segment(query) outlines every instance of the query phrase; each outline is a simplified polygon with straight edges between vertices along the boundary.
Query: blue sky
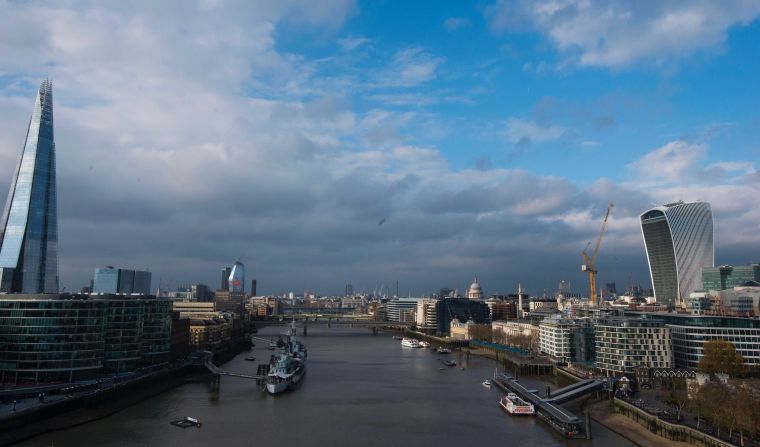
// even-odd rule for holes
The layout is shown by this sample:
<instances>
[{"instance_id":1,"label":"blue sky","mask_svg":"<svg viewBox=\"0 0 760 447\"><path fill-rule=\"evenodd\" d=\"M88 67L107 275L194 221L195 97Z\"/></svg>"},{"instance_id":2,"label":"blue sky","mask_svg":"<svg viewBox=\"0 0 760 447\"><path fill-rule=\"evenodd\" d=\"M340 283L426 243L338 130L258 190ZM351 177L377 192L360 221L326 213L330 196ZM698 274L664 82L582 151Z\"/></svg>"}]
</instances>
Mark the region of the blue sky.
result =
<instances>
[{"instance_id":1,"label":"blue sky","mask_svg":"<svg viewBox=\"0 0 760 447\"><path fill-rule=\"evenodd\" d=\"M597 233L607 202L616 204L600 257L601 280L649 282L637 217L647 206L677 200L710 200L715 214L717 263L757 262L760 179L756 163L760 150L759 74L760 4L756 2L646 2L571 0L457 2L331 1L234 2L208 1L111 5L85 2L25 3L0 1L0 187L6 192L39 81L48 76L54 80L60 197L61 283L71 290L87 283L95 267L110 265L151 269L162 287L201 281L215 287L218 268L241 256L265 293L310 290L335 294L349 281L359 290L400 281L406 293L423 294L444 286L464 288L476 272L487 293L512 290L520 280L535 294L567 278L579 292L588 287L579 270L580 251Z\"/></svg>"}]
</instances>

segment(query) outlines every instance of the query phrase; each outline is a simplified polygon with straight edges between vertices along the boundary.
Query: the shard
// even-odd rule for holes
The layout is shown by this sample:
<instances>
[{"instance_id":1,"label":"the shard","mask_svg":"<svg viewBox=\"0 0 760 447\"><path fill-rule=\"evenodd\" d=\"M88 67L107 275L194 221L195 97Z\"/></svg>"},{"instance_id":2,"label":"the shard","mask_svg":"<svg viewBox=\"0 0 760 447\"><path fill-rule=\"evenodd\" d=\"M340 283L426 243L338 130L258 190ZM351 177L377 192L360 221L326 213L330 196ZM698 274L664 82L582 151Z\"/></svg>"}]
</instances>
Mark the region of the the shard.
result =
<instances>
[{"instance_id":1,"label":"the shard","mask_svg":"<svg viewBox=\"0 0 760 447\"><path fill-rule=\"evenodd\" d=\"M59 284L58 274L57 217L55 148L53 125L53 101L51 80L44 80L39 87L22 152L14 174L0 224L0 292L33 294L46 293L57 293Z\"/></svg>"}]
</instances>

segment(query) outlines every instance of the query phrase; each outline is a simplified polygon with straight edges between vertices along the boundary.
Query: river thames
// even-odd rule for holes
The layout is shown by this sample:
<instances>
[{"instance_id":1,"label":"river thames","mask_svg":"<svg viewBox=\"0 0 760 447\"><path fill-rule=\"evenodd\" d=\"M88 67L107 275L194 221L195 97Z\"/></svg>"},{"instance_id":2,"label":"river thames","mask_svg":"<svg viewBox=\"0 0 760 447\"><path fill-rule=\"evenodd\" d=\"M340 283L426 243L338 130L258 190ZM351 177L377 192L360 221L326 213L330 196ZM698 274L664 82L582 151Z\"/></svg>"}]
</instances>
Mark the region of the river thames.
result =
<instances>
[{"instance_id":1,"label":"river thames","mask_svg":"<svg viewBox=\"0 0 760 447\"><path fill-rule=\"evenodd\" d=\"M304 383L295 391L276 396L266 395L249 379L222 377L218 393L205 383L189 383L127 408L109 417L71 429L45 434L18 445L29 446L224 446L228 447L260 445L273 446L457 446L496 445L527 446L631 446L635 445L596 423L592 424L593 441L565 440L539 419L510 417L497 405L502 391L484 388L480 383L494 374L495 362L479 357L459 358L456 353L448 356L457 361L466 361L466 368L442 368L440 360L447 357L429 350L404 348L388 334L373 335L365 328L310 328L308 337L302 338L309 351L308 370ZM227 371L254 374L258 363L269 358L270 353L262 341L250 352L244 352L221 368ZM198 418L203 424L201 428L180 428L170 425L169 421L187 416ZM276 335L283 328L265 328L258 336L267 337ZM257 356L257 362L244 361L244 356ZM535 388L543 385L535 380Z\"/></svg>"}]
</instances>

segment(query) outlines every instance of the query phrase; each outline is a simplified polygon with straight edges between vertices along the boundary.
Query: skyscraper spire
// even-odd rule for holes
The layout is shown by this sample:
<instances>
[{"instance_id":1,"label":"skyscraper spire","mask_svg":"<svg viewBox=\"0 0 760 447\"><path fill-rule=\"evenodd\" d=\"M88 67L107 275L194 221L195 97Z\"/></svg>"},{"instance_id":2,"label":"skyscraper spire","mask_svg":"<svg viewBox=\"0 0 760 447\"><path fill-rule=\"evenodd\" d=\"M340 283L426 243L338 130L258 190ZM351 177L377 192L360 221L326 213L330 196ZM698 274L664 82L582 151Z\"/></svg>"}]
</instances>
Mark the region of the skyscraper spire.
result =
<instances>
[{"instance_id":1,"label":"skyscraper spire","mask_svg":"<svg viewBox=\"0 0 760 447\"><path fill-rule=\"evenodd\" d=\"M58 293L57 218L56 172L53 121L53 106L52 83L48 78L41 83L37 94L24 145L17 165L4 210L0 220L0 292L15 293Z\"/></svg>"}]
</instances>

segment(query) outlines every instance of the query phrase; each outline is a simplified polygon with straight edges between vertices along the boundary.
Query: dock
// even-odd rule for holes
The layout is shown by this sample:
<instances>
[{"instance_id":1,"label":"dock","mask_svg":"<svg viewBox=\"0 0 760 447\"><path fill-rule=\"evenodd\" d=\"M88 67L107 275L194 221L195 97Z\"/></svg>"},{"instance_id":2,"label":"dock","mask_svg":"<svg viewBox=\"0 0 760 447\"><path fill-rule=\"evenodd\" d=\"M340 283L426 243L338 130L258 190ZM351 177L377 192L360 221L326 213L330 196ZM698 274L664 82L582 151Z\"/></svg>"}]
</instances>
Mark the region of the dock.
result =
<instances>
[{"instance_id":1,"label":"dock","mask_svg":"<svg viewBox=\"0 0 760 447\"><path fill-rule=\"evenodd\" d=\"M580 382L558 390L554 397L544 399L537 395L535 391L527 388L513 377L503 373L494 378L492 382L504 392L512 392L533 405L538 416L566 437L575 439L584 438L590 438L588 422L559 405L559 403L568 401L602 387L605 381L600 380L589 380Z\"/></svg>"}]
</instances>

